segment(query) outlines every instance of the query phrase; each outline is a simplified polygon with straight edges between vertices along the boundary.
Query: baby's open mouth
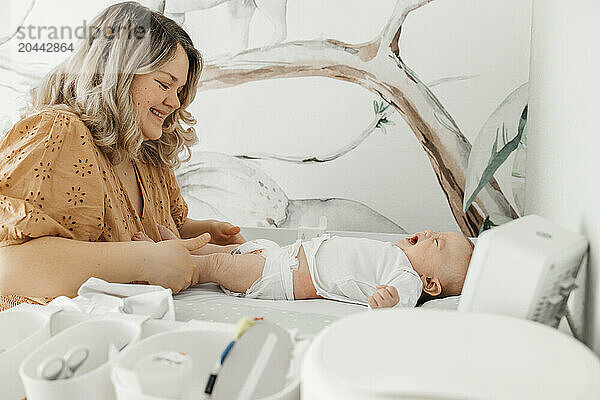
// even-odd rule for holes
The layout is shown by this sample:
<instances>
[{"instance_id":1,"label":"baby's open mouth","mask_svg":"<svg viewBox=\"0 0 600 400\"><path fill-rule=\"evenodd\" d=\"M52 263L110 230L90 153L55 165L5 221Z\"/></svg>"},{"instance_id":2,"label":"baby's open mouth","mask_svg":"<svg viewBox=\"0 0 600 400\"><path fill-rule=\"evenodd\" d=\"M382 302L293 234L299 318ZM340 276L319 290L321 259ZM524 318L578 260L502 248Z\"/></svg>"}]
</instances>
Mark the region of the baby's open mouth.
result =
<instances>
[{"instance_id":1,"label":"baby's open mouth","mask_svg":"<svg viewBox=\"0 0 600 400\"><path fill-rule=\"evenodd\" d=\"M407 241L408 241L410 245L416 245L418 241L418 235L415 235L407 239Z\"/></svg>"}]
</instances>

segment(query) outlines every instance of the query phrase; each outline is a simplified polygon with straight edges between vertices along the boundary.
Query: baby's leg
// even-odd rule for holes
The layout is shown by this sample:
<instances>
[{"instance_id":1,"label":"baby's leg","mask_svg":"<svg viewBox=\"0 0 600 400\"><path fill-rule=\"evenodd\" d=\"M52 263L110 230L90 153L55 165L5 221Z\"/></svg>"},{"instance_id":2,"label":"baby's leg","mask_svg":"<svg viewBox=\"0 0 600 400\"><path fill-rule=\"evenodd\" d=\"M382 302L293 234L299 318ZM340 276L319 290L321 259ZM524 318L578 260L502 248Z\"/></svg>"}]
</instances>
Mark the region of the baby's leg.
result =
<instances>
[{"instance_id":1,"label":"baby's leg","mask_svg":"<svg viewBox=\"0 0 600 400\"><path fill-rule=\"evenodd\" d=\"M265 257L255 254L251 254L233 255L225 253L215 253L210 255L192 256L196 265L200 270L200 279L198 283L214 282L219 284L229 290L238 293L245 293L262 275L265 263Z\"/></svg>"},{"instance_id":2,"label":"baby's leg","mask_svg":"<svg viewBox=\"0 0 600 400\"><path fill-rule=\"evenodd\" d=\"M193 255L204 255L216 253L230 253L238 247L239 247L239 244L229 245L224 245L224 246L212 244L209 243L199 249L194 250L190 253ZM132 236L132 241L144 241L155 242L143 232L138 232ZM171 236L169 237L165 237L164 232L165 228L159 226L159 231L163 240L179 240L176 236L167 230Z\"/></svg>"},{"instance_id":3,"label":"baby's leg","mask_svg":"<svg viewBox=\"0 0 600 400\"><path fill-rule=\"evenodd\" d=\"M191 252L191 254L196 255L207 255L217 253L224 253L231 254L240 244L226 245L216 245L210 243L202 247Z\"/></svg>"},{"instance_id":4,"label":"baby's leg","mask_svg":"<svg viewBox=\"0 0 600 400\"><path fill-rule=\"evenodd\" d=\"M245 254L231 254L222 253L202 256L193 256L194 260L200 271L200 279L199 283L214 282L219 284L229 290L238 293L244 293L257 281L262 277L266 260L262 255L249 253ZM293 295L296 300L320 298L317 294L310 273L306 256L303 248L301 245L297 254L298 264L298 268L293 271Z\"/></svg>"}]
</instances>

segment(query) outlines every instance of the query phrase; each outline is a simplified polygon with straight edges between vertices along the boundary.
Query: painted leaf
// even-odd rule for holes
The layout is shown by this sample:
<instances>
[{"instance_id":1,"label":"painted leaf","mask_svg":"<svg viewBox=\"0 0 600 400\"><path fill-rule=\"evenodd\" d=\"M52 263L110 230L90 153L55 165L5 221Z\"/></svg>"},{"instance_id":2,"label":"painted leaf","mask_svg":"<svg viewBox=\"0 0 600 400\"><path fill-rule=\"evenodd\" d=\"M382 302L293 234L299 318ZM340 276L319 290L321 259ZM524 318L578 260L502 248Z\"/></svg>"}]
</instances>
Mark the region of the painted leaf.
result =
<instances>
[{"instance_id":1,"label":"painted leaf","mask_svg":"<svg viewBox=\"0 0 600 400\"><path fill-rule=\"evenodd\" d=\"M525 199L526 159L527 143L527 124L515 153L513 164L511 185L514 199L519 215L524 215Z\"/></svg>"},{"instance_id":2,"label":"painted leaf","mask_svg":"<svg viewBox=\"0 0 600 400\"><path fill-rule=\"evenodd\" d=\"M504 224L513 220L512 218L499 214L496 213L492 213L486 217L480 228L480 233L484 231L500 225Z\"/></svg>"},{"instance_id":3,"label":"painted leaf","mask_svg":"<svg viewBox=\"0 0 600 400\"><path fill-rule=\"evenodd\" d=\"M517 147L523 133L527 117L528 83L525 83L511 93L497 108L488 119L480 131L469 155L463 204L463 210L467 210L478 194L487 184L499 168Z\"/></svg>"}]
</instances>

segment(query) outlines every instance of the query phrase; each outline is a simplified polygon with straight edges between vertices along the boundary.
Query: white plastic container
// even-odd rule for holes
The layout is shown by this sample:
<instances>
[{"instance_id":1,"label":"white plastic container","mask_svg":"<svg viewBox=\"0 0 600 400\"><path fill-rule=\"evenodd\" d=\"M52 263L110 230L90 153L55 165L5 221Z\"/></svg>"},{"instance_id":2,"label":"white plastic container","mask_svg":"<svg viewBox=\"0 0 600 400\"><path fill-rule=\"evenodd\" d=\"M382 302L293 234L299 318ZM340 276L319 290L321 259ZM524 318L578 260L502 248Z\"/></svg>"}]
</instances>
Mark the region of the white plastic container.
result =
<instances>
[{"instance_id":1,"label":"white plastic container","mask_svg":"<svg viewBox=\"0 0 600 400\"><path fill-rule=\"evenodd\" d=\"M124 350L120 357L116 360L111 377L118 400L155 400L164 398L147 395L142 392L135 371L136 365L150 354L165 352L183 352L193 360L193 365L191 375L190 389L189 398L201 399L207 379L216 361L220 356L223 350L232 339L235 333L235 326L222 324L206 324L206 328L180 329L157 334L149 337Z\"/></svg>"},{"instance_id":2,"label":"white plastic container","mask_svg":"<svg viewBox=\"0 0 600 400\"><path fill-rule=\"evenodd\" d=\"M126 348L115 362L111 377L118 400L165 400L167 399L143 394L135 369L139 362L149 355L164 352L183 352L193 360L188 398L199 399L209 399L204 393L205 386L208 378L215 365L215 361L219 359L223 351L235 335L236 325L202 322L184 328L156 334L138 342L133 346ZM261 400L300 400L299 377L291 382L281 391Z\"/></svg>"},{"instance_id":3,"label":"white plastic container","mask_svg":"<svg viewBox=\"0 0 600 400\"><path fill-rule=\"evenodd\" d=\"M169 351L151 354L143 358L136 363L135 370L136 376L135 380L139 381L143 393L158 397L165 397L171 399L190 400L194 397L190 387L192 382L193 362L190 356L182 352L175 352Z\"/></svg>"},{"instance_id":4,"label":"white plastic container","mask_svg":"<svg viewBox=\"0 0 600 400\"><path fill-rule=\"evenodd\" d=\"M109 400L115 398L114 390L110 380L110 371L112 363L109 356L111 352L115 353L124 346L132 345L139 339L141 334L140 321L137 322L116 316L93 319L83 322L64 330L50 339L25 359L18 370L23 382L28 400L61 400L98 399ZM41 363L51 356L62 356L69 350L78 345L87 345L90 349L89 357L71 378L51 381L43 379L38 376L38 369Z\"/></svg>"},{"instance_id":5,"label":"white plastic container","mask_svg":"<svg viewBox=\"0 0 600 400\"><path fill-rule=\"evenodd\" d=\"M0 358L0 386L3 399L11 400L16 399L21 399L25 397L25 392L18 373L18 368L21 363L27 356L44 342L50 338L50 323L51 313L46 313L27 310L12 310L0 313Z\"/></svg>"},{"instance_id":6,"label":"white plastic container","mask_svg":"<svg viewBox=\"0 0 600 400\"><path fill-rule=\"evenodd\" d=\"M581 342L550 327L530 321L493 314L467 313L416 308L418 309L390 309L360 313L338 320L320 332L314 339L306 353L302 366L302 400L325 400L334 399L355 400L400 399L407 400L423 399L434 400L467 399L490 400L600 400L600 359Z\"/></svg>"}]
</instances>

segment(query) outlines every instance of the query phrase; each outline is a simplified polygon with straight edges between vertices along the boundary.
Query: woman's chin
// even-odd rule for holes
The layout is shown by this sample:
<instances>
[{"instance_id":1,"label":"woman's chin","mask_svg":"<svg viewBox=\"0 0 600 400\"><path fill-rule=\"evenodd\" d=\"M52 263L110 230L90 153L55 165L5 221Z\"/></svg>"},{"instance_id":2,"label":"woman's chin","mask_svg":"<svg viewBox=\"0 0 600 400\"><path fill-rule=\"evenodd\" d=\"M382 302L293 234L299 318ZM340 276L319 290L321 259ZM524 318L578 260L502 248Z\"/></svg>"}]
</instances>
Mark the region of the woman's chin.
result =
<instances>
[{"instance_id":1,"label":"woman's chin","mask_svg":"<svg viewBox=\"0 0 600 400\"><path fill-rule=\"evenodd\" d=\"M143 134L144 140L158 140L162 135L162 129L158 130L146 131L143 131Z\"/></svg>"}]
</instances>

